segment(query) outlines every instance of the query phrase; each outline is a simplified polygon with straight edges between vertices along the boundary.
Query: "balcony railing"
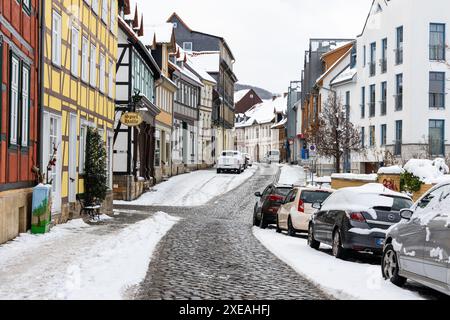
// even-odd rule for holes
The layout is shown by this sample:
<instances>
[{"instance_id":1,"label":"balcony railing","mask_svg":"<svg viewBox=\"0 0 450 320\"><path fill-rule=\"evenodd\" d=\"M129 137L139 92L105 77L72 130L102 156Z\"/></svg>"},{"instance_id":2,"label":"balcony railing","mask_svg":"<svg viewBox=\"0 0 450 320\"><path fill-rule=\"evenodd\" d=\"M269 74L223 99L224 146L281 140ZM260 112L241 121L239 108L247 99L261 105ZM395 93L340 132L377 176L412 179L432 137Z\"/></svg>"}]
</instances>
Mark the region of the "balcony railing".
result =
<instances>
[{"instance_id":1,"label":"balcony railing","mask_svg":"<svg viewBox=\"0 0 450 320\"><path fill-rule=\"evenodd\" d=\"M385 116L387 113L387 101L385 100L384 100L380 101L381 112L380 110L380 112L381 116Z\"/></svg>"},{"instance_id":2,"label":"balcony railing","mask_svg":"<svg viewBox=\"0 0 450 320\"><path fill-rule=\"evenodd\" d=\"M430 45L429 49L430 51L430 60L437 61L444 61L445 59L445 46L441 45Z\"/></svg>"},{"instance_id":3,"label":"balcony railing","mask_svg":"<svg viewBox=\"0 0 450 320\"><path fill-rule=\"evenodd\" d=\"M403 64L403 48L399 48L395 50L396 64L398 65Z\"/></svg>"},{"instance_id":4,"label":"balcony railing","mask_svg":"<svg viewBox=\"0 0 450 320\"><path fill-rule=\"evenodd\" d=\"M380 60L381 71L382 73L386 73L387 71L387 59L385 58Z\"/></svg>"},{"instance_id":5,"label":"balcony railing","mask_svg":"<svg viewBox=\"0 0 450 320\"><path fill-rule=\"evenodd\" d=\"M371 62L369 63L370 71L370 76L375 76L376 72L376 64L375 62Z\"/></svg>"},{"instance_id":6,"label":"balcony railing","mask_svg":"<svg viewBox=\"0 0 450 320\"><path fill-rule=\"evenodd\" d=\"M403 94L398 94L394 96L395 98L395 110L397 111L399 111L403 110Z\"/></svg>"},{"instance_id":7,"label":"balcony railing","mask_svg":"<svg viewBox=\"0 0 450 320\"><path fill-rule=\"evenodd\" d=\"M430 108L443 109L445 108L445 94L443 93L429 93L429 104Z\"/></svg>"}]
</instances>

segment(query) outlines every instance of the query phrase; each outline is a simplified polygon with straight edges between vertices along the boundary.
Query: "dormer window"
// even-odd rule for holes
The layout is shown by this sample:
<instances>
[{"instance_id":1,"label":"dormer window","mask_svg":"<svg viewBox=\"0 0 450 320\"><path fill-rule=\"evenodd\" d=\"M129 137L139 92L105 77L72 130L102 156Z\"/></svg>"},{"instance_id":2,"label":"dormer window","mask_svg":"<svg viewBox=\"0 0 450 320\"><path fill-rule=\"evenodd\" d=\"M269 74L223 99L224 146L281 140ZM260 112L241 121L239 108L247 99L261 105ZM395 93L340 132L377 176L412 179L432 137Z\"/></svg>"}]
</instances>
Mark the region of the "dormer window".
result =
<instances>
[{"instance_id":1,"label":"dormer window","mask_svg":"<svg viewBox=\"0 0 450 320\"><path fill-rule=\"evenodd\" d=\"M193 49L193 43L191 42L184 42L183 45L183 50L186 51L191 52Z\"/></svg>"}]
</instances>

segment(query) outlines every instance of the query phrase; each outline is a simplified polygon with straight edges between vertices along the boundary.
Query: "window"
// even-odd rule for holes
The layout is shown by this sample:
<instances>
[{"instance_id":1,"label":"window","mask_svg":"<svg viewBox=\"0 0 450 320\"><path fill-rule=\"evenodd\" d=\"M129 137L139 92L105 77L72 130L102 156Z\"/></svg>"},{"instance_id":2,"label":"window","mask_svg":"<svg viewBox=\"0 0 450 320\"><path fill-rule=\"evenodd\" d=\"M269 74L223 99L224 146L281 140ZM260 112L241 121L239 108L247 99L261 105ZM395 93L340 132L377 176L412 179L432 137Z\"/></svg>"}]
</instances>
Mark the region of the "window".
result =
<instances>
[{"instance_id":1,"label":"window","mask_svg":"<svg viewBox=\"0 0 450 320\"><path fill-rule=\"evenodd\" d=\"M61 17L58 13L54 11L53 13L52 26L52 62L57 66L61 66Z\"/></svg>"},{"instance_id":2,"label":"window","mask_svg":"<svg viewBox=\"0 0 450 320\"><path fill-rule=\"evenodd\" d=\"M441 24L431 23L430 26L430 60L435 61L442 61L446 59L445 54L446 47L445 44L445 30L446 24Z\"/></svg>"},{"instance_id":3,"label":"window","mask_svg":"<svg viewBox=\"0 0 450 320\"><path fill-rule=\"evenodd\" d=\"M381 115L383 116L387 114L387 82L382 82L381 85Z\"/></svg>"},{"instance_id":4,"label":"window","mask_svg":"<svg viewBox=\"0 0 450 320\"><path fill-rule=\"evenodd\" d=\"M382 125L381 126L381 146L386 146L387 142L387 126L388 125L384 124Z\"/></svg>"},{"instance_id":5,"label":"window","mask_svg":"<svg viewBox=\"0 0 450 320\"><path fill-rule=\"evenodd\" d=\"M160 167L161 163L161 132L160 130L156 130L155 133L155 165L156 167Z\"/></svg>"},{"instance_id":6,"label":"window","mask_svg":"<svg viewBox=\"0 0 450 320\"><path fill-rule=\"evenodd\" d=\"M366 92L365 87L362 87L361 92L361 118L365 118L365 106L366 100L365 95L366 97Z\"/></svg>"},{"instance_id":7,"label":"window","mask_svg":"<svg viewBox=\"0 0 450 320\"><path fill-rule=\"evenodd\" d=\"M188 51L192 51L193 49L193 43L191 42L184 42L183 45L183 50Z\"/></svg>"},{"instance_id":8,"label":"window","mask_svg":"<svg viewBox=\"0 0 450 320\"><path fill-rule=\"evenodd\" d=\"M365 67L367 63L366 58L367 60L366 55L366 50L367 52L366 47L364 44L363 49L363 68Z\"/></svg>"},{"instance_id":9,"label":"window","mask_svg":"<svg viewBox=\"0 0 450 320\"><path fill-rule=\"evenodd\" d=\"M108 96L111 98L113 98L114 82L113 83L115 73L113 61L111 60L110 59L109 66L109 70L108 87Z\"/></svg>"},{"instance_id":10,"label":"window","mask_svg":"<svg viewBox=\"0 0 450 320\"><path fill-rule=\"evenodd\" d=\"M87 129L87 125L85 124L81 124L80 131L79 150L79 173L82 174L84 173L85 161L86 141Z\"/></svg>"},{"instance_id":11,"label":"window","mask_svg":"<svg viewBox=\"0 0 450 320\"><path fill-rule=\"evenodd\" d=\"M386 38L382 40L382 49L381 66L381 72L383 73L387 72L387 49L388 43L387 38Z\"/></svg>"},{"instance_id":12,"label":"window","mask_svg":"<svg viewBox=\"0 0 450 320\"><path fill-rule=\"evenodd\" d=\"M376 73L376 44L375 42L370 45L370 76L374 76Z\"/></svg>"},{"instance_id":13,"label":"window","mask_svg":"<svg viewBox=\"0 0 450 320\"><path fill-rule=\"evenodd\" d=\"M105 60L105 56L102 54L100 54L100 76L99 74L100 82L100 88L99 88L102 93L105 93L106 91L106 81Z\"/></svg>"},{"instance_id":14,"label":"window","mask_svg":"<svg viewBox=\"0 0 450 320\"><path fill-rule=\"evenodd\" d=\"M376 111L376 89L375 85L371 85L370 88L370 96L369 113L369 117L375 117Z\"/></svg>"},{"instance_id":15,"label":"window","mask_svg":"<svg viewBox=\"0 0 450 320\"><path fill-rule=\"evenodd\" d=\"M178 26L178 25L175 21L173 24L173 28L175 28L175 30Z\"/></svg>"},{"instance_id":16,"label":"window","mask_svg":"<svg viewBox=\"0 0 450 320\"><path fill-rule=\"evenodd\" d=\"M110 19L110 31L113 33L115 33L115 30L117 18L116 12L117 8L117 5L116 0L111 0Z\"/></svg>"},{"instance_id":17,"label":"window","mask_svg":"<svg viewBox=\"0 0 450 320\"><path fill-rule=\"evenodd\" d=\"M93 44L91 44L90 53L90 82L91 86L96 87L97 83L97 76L96 57L96 46Z\"/></svg>"},{"instance_id":18,"label":"window","mask_svg":"<svg viewBox=\"0 0 450 320\"><path fill-rule=\"evenodd\" d=\"M79 61L78 63L79 57L79 30L73 27L72 29L71 50L71 71L73 75L77 77L79 76L79 70L78 72L79 65Z\"/></svg>"},{"instance_id":19,"label":"window","mask_svg":"<svg viewBox=\"0 0 450 320\"><path fill-rule=\"evenodd\" d=\"M22 121L21 130L21 147L27 147L29 143L29 121L30 99L30 69L27 65L23 65L22 70L22 102L21 123Z\"/></svg>"},{"instance_id":20,"label":"window","mask_svg":"<svg viewBox=\"0 0 450 320\"><path fill-rule=\"evenodd\" d=\"M99 7L98 0L92 0L92 9L98 16L98 11Z\"/></svg>"},{"instance_id":21,"label":"window","mask_svg":"<svg viewBox=\"0 0 450 320\"><path fill-rule=\"evenodd\" d=\"M107 24L108 14L108 0L102 0L102 16L101 18L104 23Z\"/></svg>"},{"instance_id":22,"label":"window","mask_svg":"<svg viewBox=\"0 0 450 320\"><path fill-rule=\"evenodd\" d=\"M11 145L17 145L18 141L18 134L19 100L19 74L20 64L19 60L15 55L11 55L11 64L10 87L10 126L9 135L10 133L9 140Z\"/></svg>"},{"instance_id":23,"label":"window","mask_svg":"<svg viewBox=\"0 0 450 320\"><path fill-rule=\"evenodd\" d=\"M398 65L403 63L403 49L404 35L403 26L399 27L398 27L396 31L396 64Z\"/></svg>"},{"instance_id":24,"label":"window","mask_svg":"<svg viewBox=\"0 0 450 320\"><path fill-rule=\"evenodd\" d=\"M365 148L365 129L363 126L361 129L361 147L364 148Z\"/></svg>"},{"instance_id":25,"label":"window","mask_svg":"<svg viewBox=\"0 0 450 320\"><path fill-rule=\"evenodd\" d=\"M444 120L429 120L429 138L430 154L434 156L443 156L445 153L445 138L444 134L445 122Z\"/></svg>"},{"instance_id":26,"label":"window","mask_svg":"<svg viewBox=\"0 0 450 320\"><path fill-rule=\"evenodd\" d=\"M434 108L445 109L445 72L430 72L429 85L430 89L429 98L429 107Z\"/></svg>"},{"instance_id":27,"label":"window","mask_svg":"<svg viewBox=\"0 0 450 320\"><path fill-rule=\"evenodd\" d=\"M87 82L88 82L88 72L89 64L88 49L89 43L86 37L83 37L82 42L82 60L81 77L82 81Z\"/></svg>"},{"instance_id":28,"label":"window","mask_svg":"<svg viewBox=\"0 0 450 320\"><path fill-rule=\"evenodd\" d=\"M403 121L401 120L397 121L396 122L396 134L395 147L394 154L397 156L401 156L402 152L402 147L403 129Z\"/></svg>"},{"instance_id":29,"label":"window","mask_svg":"<svg viewBox=\"0 0 450 320\"><path fill-rule=\"evenodd\" d=\"M345 113L346 119L350 120L349 119L350 113L351 94L351 92L349 91L347 91L345 95ZM279 121L281 121L280 119Z\"/></svg>"},{"instance_id":30,"label":"window","mask_svg":"<svg viewBox=\"0 0 450 320\"><path fill-rule=\"evenodd\" d=\"M354 68L356 66L357 60L357 52L355 44L352 48L351 55L351 57L350 68ZM252 96L251 98L253 98Z\"/></svg>"},{"instance_id":31,"label":"window","mask_svg":"<svg viewBox=\"0 0 450 320\"><path fill-rule=\"evenodd\" d=\"M395 109L396 111L400 111L403 110L403 74L400 74L396 75L396 100Z\"/></svg>"},{"instance_id":32,"label":"window","mask_svg":"<svg viewBox=\"0 0 450 320\"><path fill-rule=\"evenodd\" d=\"M375 126L371 126L369 127L370 141L370 147L374 147L375 145Z\"/></svg>"}]
</instances>

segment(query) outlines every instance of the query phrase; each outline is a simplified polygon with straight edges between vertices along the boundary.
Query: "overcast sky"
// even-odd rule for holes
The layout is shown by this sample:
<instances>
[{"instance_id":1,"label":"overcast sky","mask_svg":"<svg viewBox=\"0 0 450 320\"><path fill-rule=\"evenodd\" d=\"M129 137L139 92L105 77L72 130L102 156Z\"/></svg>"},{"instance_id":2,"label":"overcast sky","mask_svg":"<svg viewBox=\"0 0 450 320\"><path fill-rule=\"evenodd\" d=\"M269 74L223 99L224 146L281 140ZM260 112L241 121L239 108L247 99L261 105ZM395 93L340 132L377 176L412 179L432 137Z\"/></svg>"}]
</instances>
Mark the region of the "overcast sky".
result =
<instances>
[{"instance_id":1,"label":"overcast sky","mask_svg":"<svg viewBox=\"0 0 450 320\"><path fill-rule=\"evenodd\" d=\"M308 49L308 39L321 37L342 38L354 38L361 32L371 4L372 0L161 0L136 0L144 14L145 24L156 24L164 22L175 11L192 29L225 37L236 58L235 71L240 83L255 85L276 93L286 92L290 80L300 79L303 63L304 51Z\"/></svg>"}]
</instances>

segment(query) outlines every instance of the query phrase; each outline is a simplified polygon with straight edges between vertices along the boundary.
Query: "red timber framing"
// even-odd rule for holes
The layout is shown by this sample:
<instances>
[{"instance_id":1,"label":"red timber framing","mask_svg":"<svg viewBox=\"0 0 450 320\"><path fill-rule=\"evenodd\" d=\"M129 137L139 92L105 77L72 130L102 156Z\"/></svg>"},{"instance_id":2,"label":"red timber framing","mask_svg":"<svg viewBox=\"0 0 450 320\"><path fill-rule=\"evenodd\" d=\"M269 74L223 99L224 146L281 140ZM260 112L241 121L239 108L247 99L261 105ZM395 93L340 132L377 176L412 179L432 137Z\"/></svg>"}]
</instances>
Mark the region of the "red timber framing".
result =
<instances>
[{"instance_id":1,"label":"red timber framing","mask_svg":"<svg viewBox=\"0 0 450 320\"><path fill-rule=\"evenodd\" d=\"M32 167L39 164L38 153L38 124L38 58L39 54L38 43L38 24L39 0L0 0L0 91L1 95L0 102L0 192L32 187L36 181L36 176L32 171Z\"/></svg>"}]
</instances>

